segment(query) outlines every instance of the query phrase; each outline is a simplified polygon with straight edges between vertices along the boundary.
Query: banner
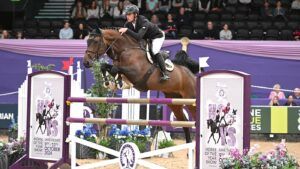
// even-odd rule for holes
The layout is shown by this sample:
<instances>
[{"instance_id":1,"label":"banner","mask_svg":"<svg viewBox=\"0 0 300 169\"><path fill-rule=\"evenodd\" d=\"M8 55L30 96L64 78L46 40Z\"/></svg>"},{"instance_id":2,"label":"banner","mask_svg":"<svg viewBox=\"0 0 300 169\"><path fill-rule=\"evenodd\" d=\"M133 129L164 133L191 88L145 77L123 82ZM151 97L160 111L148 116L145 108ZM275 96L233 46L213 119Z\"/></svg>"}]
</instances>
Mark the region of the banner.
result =
<instances>
[{"instance_id":1,"label":"banner","mask_svg":"<svg viewBox=\"0 0 300 169\"><path fill-rule=\"evenodd\" d=\"M18 108L17 104L0 104L0 129L8 129L10 125L11 125L13 120L14 120L16 124L17 123L18 115L17 110L18 112Z\"/></svg>"},{"instance_id":2,"label":"banner","mask_svg":"<svg viewBox=\"0 0 300 169\"><path fill-rule=\"evenodd\" d=\"M200 119L199 124L200 122L200 169L210 169L219 168L221 157L228 154L229 150L232 148L237 148L241 153L244 148L249 148L250 141L248 112L250 107L250 94L249 96L250 87L249 80L250 76L246 74L242 74L226 71L218 71L205 74L200 74L200 100L199 98L200 106Z\"/></svg>"},{"instance_id":3,"label":"banner","mask_svg":"<svg viewBox=\"0 0 300 169\"><path fill-rule=\"evenodd\" d=\"M64 77L56 74L52 74L44 74L33 76L31 80L31 90L30 96L31 94L30 115L30 139L29 141L30 145L29 154L29 158L33 159L57 161L61 159L62 155L63 149L62 150L64 139L63 141L64 110L64 92Z\"/></svg>"},{"instance_id":4,"label":"banner","mask_svg":"<svg viewBox=\"0 0 300 169\"><path fill-rule=\"evenodd\" d=\"M252 106L251 109L251 130L250 132L254 134L264 133L283 134L300 134L300 107L275 106L271 107L257 106Z\"/></svg>"}]
</instances>

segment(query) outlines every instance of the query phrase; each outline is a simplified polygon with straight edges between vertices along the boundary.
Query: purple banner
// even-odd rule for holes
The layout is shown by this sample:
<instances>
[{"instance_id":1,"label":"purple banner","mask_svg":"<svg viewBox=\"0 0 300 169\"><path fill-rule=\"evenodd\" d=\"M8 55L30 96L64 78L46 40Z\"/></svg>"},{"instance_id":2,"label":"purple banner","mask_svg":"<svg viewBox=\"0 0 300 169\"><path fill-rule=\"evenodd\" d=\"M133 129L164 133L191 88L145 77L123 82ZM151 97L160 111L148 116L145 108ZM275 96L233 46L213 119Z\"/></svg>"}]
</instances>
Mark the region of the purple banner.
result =
<instances>
[{"instance_id":1,"label":"purple banner","mask_svg":"<svg viewBox=\"0 0 300 169\"><path fill-rule=\"evenodd\" d=\"M189 55L195 60L203 56L209 56L208 64L211 66L205 70L223 69L243 71L252 75L252 85L271 87L276 83L281 84L282 88L293 89L300 86L299 76L300 68L300 42L250 41L191 41L188 50ZM0 67L0 79L2 83L0 85L0 94L18 91L17 90L26 78L27 68L27 60L31 60L32 64L39 63L46 65L51 64L55 64L55 70L61 70L64 66L63 61L69 60L69 57L74 57L74 63L82 58L86 47L85 41L79 40L0 40L0 54L1 58ZM169 50L171 54L172 59L177 51L181 49L180 41L177 40L165 41L164 49ZM83 76L83 86L87 88L93 83L93 79L90 70L86 70ZM268 98L269 90L264 90L252 89L252 97L259 98ZM0 97L0 103L17 103L17 94ZM152 92L153 98L156 92Z\"/></svg>"}]
</instances>

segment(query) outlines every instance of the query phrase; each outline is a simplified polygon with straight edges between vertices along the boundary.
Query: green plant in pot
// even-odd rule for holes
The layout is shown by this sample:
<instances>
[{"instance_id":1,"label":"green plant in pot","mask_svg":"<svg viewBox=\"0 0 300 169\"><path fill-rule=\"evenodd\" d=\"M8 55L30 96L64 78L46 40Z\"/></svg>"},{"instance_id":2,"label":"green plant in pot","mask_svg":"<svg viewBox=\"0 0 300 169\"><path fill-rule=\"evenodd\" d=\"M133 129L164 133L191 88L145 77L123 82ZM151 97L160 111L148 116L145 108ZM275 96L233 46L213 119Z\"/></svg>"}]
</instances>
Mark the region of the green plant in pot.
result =
<instances>
[{"instance_id":1,"label":"green plant in pot","mask_svg":"<svg viewBox=\"0 0 300 169\"><path fill-rule=\"evenodd\" d=\"M15 119L10 120L12 121L12 122L9 127L8 131L9 139L10 142L17 139L18 135L18 125L15 121Z\"/></svg>"},{"instance_id":2,"label":"green plant in pot","mask_svg":"<svg viewBox=\"0 0 300 169\"><path fill-rule=\"evenodd\" d=\"M169 140L165 139L159 142L159 144L158 149L162 149L170 147L175 146L175 144L173 140ZM169 156L173 153L165 153L161 155L161 157L166 158L171 157Z\"/></svg>"},{"instance_id":3,"label":"green plant in pot","mask_svg":"<svg viewBox=\"0 0 300 169\"><path fill-rule=\"evenodd\" d=\"M90 86L92 87L86 92L92 97L114 97L115 95L115 90L111 90L111 89L104 86L105 81L101 71L101 65L108 62L108 61L104 59L100 59L100 61L96 61L94 62L92 67L91 68L93 75L94 79L94 83ZM94 103L90 104L86 104L94 110L94 113L96 117L101 118L109 118L110 113L112 113L118 107L114 104L98 103ZM99 125L100 136L106 138L107 136L107 125L103 125L102 124L101 129ZM114 81L114 78L111 76L107 76L108 80L110 81Z\"/></svg>"}]
</instances>

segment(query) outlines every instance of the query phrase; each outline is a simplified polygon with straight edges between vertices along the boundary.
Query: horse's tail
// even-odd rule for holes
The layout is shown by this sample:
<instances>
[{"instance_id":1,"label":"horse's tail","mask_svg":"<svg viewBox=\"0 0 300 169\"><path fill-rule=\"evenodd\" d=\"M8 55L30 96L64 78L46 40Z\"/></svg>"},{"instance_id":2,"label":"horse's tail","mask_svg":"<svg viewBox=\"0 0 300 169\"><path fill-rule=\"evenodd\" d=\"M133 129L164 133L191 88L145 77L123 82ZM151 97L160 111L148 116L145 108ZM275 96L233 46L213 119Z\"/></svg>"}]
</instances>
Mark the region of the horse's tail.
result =
<instances>
[{"instance_id":1,"label":"horse's tail","mask_svg":"<svg viewBox=\"0 0 300 169\"><path fill-rule=\"evenodd\" d=\"M186 67L194 74L198 73L199 71L199 63L191 59L187 53L183 50L181 50L177 52L175 56L174 60L172 60L172 62L178 65L181 65Z\"/></svg>"}]
</instances>

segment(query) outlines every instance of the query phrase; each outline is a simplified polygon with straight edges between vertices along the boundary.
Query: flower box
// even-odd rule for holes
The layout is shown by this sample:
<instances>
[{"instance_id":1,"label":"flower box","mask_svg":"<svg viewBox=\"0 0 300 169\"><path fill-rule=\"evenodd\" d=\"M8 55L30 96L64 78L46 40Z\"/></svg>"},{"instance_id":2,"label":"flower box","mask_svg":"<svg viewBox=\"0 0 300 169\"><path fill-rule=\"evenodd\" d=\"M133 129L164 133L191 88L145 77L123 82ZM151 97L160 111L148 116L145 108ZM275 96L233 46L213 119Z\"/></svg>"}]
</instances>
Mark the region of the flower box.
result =
<instances>
[{"instance_id":1,"label":"flower box","mask_svg":"<svg viewBox=\"0 0 300 169\"><path fill-rule=\"evenodd\" d=\"M81 144L78 144L77 142L76 147L76 158L79 159L96 159L97 152L98 151L94 149Z\"/></svg>"}]
</instances>

